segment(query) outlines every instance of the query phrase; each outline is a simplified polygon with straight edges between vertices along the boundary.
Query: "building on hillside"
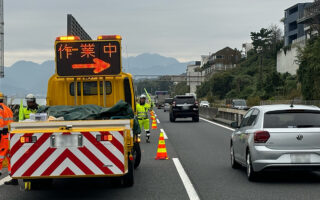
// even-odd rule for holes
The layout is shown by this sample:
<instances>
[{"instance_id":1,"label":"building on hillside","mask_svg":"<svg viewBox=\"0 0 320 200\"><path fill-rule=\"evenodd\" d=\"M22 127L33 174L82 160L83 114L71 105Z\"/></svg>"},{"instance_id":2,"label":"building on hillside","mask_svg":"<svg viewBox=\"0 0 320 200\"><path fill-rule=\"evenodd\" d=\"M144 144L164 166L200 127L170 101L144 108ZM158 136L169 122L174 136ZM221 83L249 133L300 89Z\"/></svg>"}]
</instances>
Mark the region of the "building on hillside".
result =
<instances>
[{"instance_id":1,"label":"building on hillside","mask_svg":"<svg viewBox=\"0 0 320 200\"><path fill-rule=\"evenodd\" d=\"M209 77L214 73L219 71L223 71L236 67L241 58L241 52L235 49L231 49L230 47L226 47L222 49L211 55L210 56L207 63L210 65L203 69L204 73L205 76Z\"/></svg>"},{"instance_id":2,"label":"building on hillside","mask_svg":"<svg viewBox=\"0 0 320 200\"><path fill-rule=\"evenodd\" d=\"M306 26L303 22L302 18L305 16L306 11L313 3L299 3L290 7L285 10L284 27L284 33L285 47L277 53L277 71L281 73L289 73L295 75L297 70L299 67L297 60L298 53L298 49L304 47L306 43L308 37L305 30Z\"/></svg>"},{"instance_id":3,"label":"building on hillside","mask_svg":"<svg viewBox=\"0 0 320 200\"><path fill-rule=\"evenodd\" d=\"M297 20L298 24L304 25L304 30L306 37L306 38L310 38L312 35L316 35L320 29L320 0L315 0L314 2L307 5L304 10L303 15L299 16L299 19Z\"/></svg>"},{"instance_id":4,"label":"building on hillside","mask_svg":"<svg viewBox=\"0 0 320 200\"><path fill-rule=\"evenodd\" d=\"M299 3L290 7L285 10L284 25L284 30L285 46L288 46L292 44L294 40L300 39L298 40L304 39L305 35L304 26L304 24L298 23L298 19L303 15L305 7L306 7L312 3Z\"/></svg>"},{"instance_id":5,"label":"building on hillside","mask_svg":"<svg viewBox=\"0 0 320 200\"><path fill-rule=\"evenodd\" d=\"M208 62L210 56L210 52L209 55L201 55L201 59L200 63L201 61L200 68L203 68L206 63Z\"/></svg>"},{"instance_id":6,"label":"building on hillside","mask_svg":"<svg viewBox=\"0 0 320 200\"><path fill-rule=\"evenodd\" d=\"M197 61L193 64L189 64L187 67L186 73L187 79L187 85L190 86L190 93L196 93L197 87L198 86L200 86L203 81L204 83L204 78L201 71L200 70L201 61Z\"/></svg>"},{"instance_id":7,"label":"building on hillside","mask_svg":"<svg viewBox=\"0 0 320 200\"><path fill-rule=\"evenodd\" d=\"M249 51L253 49L254 48L252 43L243 43L242 45L241 56L242 58L246 58Z\"/></svg>"}]
</instances>

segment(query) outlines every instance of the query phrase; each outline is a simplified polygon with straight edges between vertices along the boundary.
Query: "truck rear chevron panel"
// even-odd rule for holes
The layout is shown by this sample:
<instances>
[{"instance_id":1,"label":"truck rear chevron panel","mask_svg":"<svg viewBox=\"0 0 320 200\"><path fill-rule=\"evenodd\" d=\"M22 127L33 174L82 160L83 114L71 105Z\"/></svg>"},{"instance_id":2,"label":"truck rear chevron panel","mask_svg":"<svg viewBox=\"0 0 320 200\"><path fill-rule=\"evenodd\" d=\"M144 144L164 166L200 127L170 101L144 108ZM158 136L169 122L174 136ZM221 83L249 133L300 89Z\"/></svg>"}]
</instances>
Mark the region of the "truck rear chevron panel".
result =
<instances>
[{"instance_id":1,"label":"truck rear chevron panel","mask_svg":"<svg viewBox=\"0 0 320 200\"><path fill-rule=\"evenodd\" d=\"M11 173L12 177L33 177L46 176L44 177L56 176L101 175L122 174L125 172L124 145L124 135L123 131L112 131L108 132L71 132L71 134L82 135L82 146L78 147L51 147L51 136L61 135L61 133L36 133L14 134L10 135L11 139L10 143L11 149L10 153L11 157L11 163L12 169ZM37 136L37 142L33 143L20 143L20 136ZM100 142L96 139L96 134L108 134L112 135L112 140Z\"/></svg>"}]
</instances>

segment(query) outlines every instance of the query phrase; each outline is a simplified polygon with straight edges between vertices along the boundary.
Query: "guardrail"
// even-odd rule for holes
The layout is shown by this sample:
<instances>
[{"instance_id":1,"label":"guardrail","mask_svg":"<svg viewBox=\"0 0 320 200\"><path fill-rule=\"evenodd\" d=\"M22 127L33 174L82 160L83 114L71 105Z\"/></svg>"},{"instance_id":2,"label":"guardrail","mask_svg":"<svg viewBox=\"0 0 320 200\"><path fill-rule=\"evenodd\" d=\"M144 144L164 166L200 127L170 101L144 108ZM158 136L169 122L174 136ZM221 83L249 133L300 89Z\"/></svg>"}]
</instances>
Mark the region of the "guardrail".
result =
<instances>
[{"instance_id":1,"label":"guardrail","mask_svg":"<svg viewBox=\"0 0 320 200\"><path fill-rule=\"evenodd\" d=\"M245 115L247 111L246 110L242 110L227 108L210 108L200 107L199 112L200 116L207 119L216 121L229 125L231 124L231 122L237 121L240 126L240 124L244 115Z\"/></svg>"}]
</instances>

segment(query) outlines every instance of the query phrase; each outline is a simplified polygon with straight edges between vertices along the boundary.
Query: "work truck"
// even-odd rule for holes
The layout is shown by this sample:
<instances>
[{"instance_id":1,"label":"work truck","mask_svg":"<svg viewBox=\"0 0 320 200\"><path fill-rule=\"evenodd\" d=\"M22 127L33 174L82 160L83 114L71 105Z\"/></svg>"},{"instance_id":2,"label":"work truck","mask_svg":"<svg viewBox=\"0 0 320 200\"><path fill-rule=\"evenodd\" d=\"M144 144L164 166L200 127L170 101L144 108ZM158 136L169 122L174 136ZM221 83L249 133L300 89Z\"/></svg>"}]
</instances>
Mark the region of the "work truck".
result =
<instances>
[{"instance_id":1,"label":"work truck","mask_svg":"<svg viewBox=\"0 0 320 200\"><path fill-rule=\"evenodd\" d=\"M138 167L141 158L139 128L135 128L135 121L134 117L135 109L135 98L132 75L122 71L121 52L121 35L103 35L94 40L81 40L76 36L67 36L57 37L55 43L55 55L56 71L48 81L47 96L47 109L56 110L40 121L34 120L23 122L13 122L10 126L10 150L12 171L11 178L19 180L20 185L26 190L52 184L52 179L65 178L90 178L99 177L112 178L124 186L132 186L134 182L134 168ZM82 108L86 114L96 109L107 110L107 117L98 118L101 114L85 118L78 111ZM127 106L131 117L125 116L119 112L116 117L112 115L119 106ZM71 112L65 116L66 110L77 111L75 115ZM65 115L64 118L56 115ZM73 116L72 121L69 116Z\"/></svg>"}]
</instances>

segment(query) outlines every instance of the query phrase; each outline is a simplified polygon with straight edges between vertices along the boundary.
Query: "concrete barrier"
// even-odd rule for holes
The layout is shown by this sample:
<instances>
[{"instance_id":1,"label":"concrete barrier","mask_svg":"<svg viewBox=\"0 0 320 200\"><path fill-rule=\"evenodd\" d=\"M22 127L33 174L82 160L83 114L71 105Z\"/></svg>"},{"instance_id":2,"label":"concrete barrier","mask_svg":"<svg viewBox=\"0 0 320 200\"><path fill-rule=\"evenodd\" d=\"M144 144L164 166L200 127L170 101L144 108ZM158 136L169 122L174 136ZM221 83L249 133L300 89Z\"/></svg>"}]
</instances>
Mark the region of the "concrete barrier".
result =
<instances>
[{"instance_id":1,"label":"concrete barrier","mask_svg":"<svg viewBox=\"0 0 320 200\"><path fill-rule=\"evenodd\" d=\"M244 115L245 115L247 111L243 110L234 109L226 108L205 108L202 107L199 109L199 113L201 117L211 120L217 121L225 124L230 126L231 122L237 121L240 126L240 124Z\"/></svg>"}]
</instances>

